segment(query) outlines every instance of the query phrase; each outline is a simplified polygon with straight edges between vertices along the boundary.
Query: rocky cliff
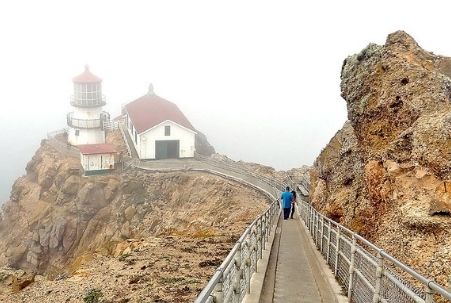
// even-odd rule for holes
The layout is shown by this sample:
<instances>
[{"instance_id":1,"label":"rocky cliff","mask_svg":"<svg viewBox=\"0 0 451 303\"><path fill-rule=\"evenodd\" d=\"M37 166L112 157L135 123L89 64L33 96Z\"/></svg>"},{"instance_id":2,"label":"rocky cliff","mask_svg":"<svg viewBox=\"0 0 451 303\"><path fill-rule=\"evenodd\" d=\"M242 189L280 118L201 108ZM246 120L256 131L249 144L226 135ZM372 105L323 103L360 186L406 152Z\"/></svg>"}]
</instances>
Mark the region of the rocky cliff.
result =
<instances>
[{"instance_id":1,"label":"rocky cliff","mask_svg":"<svg viewBox=\"0 0 451 303\"><path fill-rule=\"evenodd\" d=\"M451 149L451 58L438 56L424 50L405 32L400 31L389 35L384 45L371 44L359 53L349 57L344 61L341 74L341 85L342 95L347 104L349 120L324 149L317 159L311 173L312 191L311 202L330 217L369 238L382 248L428 277L434 278L445 286L451 273Z\"/></svg>"},{"instance_id":2,"label":"rocky cliff","mask_svg":"<svg viewBox=\"0 0 451 303\"><path fill-rule=\"evenodd\" d=\"M162 302L191 302L250 222L268 207L268 200L266 196L241 184L209 174L189 171L167 173L149 172L130 169L105 175L86 177L80 175L79 159L70 157L56 150L44 140L33 158L27 166L27 174L16 181L13 187L10 200L4 205L0 223L0 265L4 267L0 272L0 300L11 302L80 302L89 291L101 290L105 302L125 302L143 299Z\"/></svg>"}]
</instances>

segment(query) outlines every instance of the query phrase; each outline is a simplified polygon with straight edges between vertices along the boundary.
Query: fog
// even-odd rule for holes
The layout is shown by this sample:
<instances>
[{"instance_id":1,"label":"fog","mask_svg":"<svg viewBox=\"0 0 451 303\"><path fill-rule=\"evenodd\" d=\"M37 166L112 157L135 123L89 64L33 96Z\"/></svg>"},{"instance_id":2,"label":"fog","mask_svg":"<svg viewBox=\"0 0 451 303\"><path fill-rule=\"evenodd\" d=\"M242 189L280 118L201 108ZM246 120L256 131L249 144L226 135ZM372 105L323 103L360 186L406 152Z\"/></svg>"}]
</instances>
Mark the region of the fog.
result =
<instances>
[{"instance_id":1,"label":"fog","mask_svg":"<svg viewBox=\"0 0 451 303\"><path fill-rule=\"evenodd\" d=\"M72 92L72 77L82 72L85 64L89 64L91 71L103 79L103 90L108 104L106 108L114 117L119 113L121 105L146 94L148 85L152 82L158 95L176 103L196 128L205 133L218 152L236 160L250 161L285 169L312 163L318 154L347 119L346 104L340 97L339 80L342 62L348 55L358 52L370 42L383 44L387 34L399 29L405 29L426 49L443 54L451 54L448 14L451 5L444 1L407 1L248 1L42 1L1 1L0 6L0 36L2 40L0 51L0 103L0 126L2 130L0 156L0 201L7 200L12 182L21 175L46 132L65 127L65 116L69 109L69 98Z\"/></svg>"}]
</instances>

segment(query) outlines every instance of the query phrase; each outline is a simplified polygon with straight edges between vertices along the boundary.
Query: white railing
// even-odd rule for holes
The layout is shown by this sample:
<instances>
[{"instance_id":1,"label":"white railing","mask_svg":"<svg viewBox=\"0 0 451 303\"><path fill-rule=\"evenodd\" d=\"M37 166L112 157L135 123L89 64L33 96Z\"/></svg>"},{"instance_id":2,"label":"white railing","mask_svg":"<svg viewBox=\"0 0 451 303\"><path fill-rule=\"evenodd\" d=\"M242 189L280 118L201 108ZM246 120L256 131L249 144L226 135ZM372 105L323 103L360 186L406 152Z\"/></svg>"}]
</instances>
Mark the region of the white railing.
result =
<instances>
[{"instance_id":1,"label":"white railing","mask_svg":"<svg viewBox=\"0 0 451 303\"><path fill-rule=\"evenodd\" d=\"M298 210L317 247L334 273L337 279L344 288L350 302L363 303L373 302L394 303L403 302L427 303L438 302L448 302L451 298L451 293L446 290L432 280L427 279L385 252L364 238L321 214L305 201L299 201Z\"/></svg>"},{"instance_id":2,"label":"white railing","mask_svg":"<svg viewBox=\"0 0 451 303\"><path fill-rule=\"evenodd\" d=\"M242 175L249 176L253 177L267 184L272 186L278 190L283 190L284 186L282 183L278 182L274 179L269 177L249 170L242 167L242 165L237 164L233 161L225 161L205 156L195 153L194 158L198 160L208 164L215 167L228 170Z\"/></svg>"},{"instance_id":3,"label":"white railing","mask_svg":"<svg viewBox=\"0 0 451 303\"><path fill-rule=\"evenodd\" d=\"M108 119L108 120L103 121L103 129L109 131L113 131L119 129L119 126L120 122L118 121L113 121Z\"/></svg>"},{"instance_id":4,"label":"white railing","mask_svg":"<svg viewBox=\"0 0 451 303\"><path fill-rule=\"evenodd\" d=\"M123 140L125 143L127 150L128 156L131 157L132 157L132 154L131 149L129 145L129 141L127 140L127 136L124 132L128 130L124 130L124 124L123 122L119 122L119 127Z\"/></svg>"},{"instance_id":5,"label":"white railing","mask_svg":"<svg viewBox=\"0 0 451 303\"><path fill-rule=\"evenodd\" d=\"M74 114L75 113L71 112L67 114L67 122L68 126L75 128L91 129L94 128L102 128L103 124L103 120L101 118L97 119L83 119L73 118Z\"/></svg>"},{"instance_id":6,"label":"white railing","mask_svg":"<svg viewBox=\"0 0 451 303\"><path fill-rule=\"evenodd\" d=\"M269 239L273 225L277 221L273 219L280 214L280 210L278 201L274 201L266 212L257 218L245 231L222 263L215 272L213 276L194 302L197 303L218 303L241 302L246 294L250 293L250 283L252 276L257 270L257 263L262 257L262 253Z\"/></svg>"}]
</instances>

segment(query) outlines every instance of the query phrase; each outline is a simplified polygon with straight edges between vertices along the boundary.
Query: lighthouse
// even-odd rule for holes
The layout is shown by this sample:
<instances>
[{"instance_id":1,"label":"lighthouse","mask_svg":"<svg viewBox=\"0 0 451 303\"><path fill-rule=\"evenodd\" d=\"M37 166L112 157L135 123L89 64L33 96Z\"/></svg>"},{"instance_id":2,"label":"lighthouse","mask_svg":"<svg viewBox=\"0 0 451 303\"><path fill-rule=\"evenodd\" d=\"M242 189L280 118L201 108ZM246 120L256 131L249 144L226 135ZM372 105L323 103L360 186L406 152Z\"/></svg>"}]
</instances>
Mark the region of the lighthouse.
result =
<instances>
[{"instance_id":1,"label":"lighthouse","mask_svg":"<svg viewBox=\"0 0 451 303\"><path fill-rule=\"evenodd\" d=\"M68 142L73 145L96 144L101 144L105 143L105 137L104 122L109 122L109 114L102 109L106 103L105 98L102 94L102 79L91 73L88 66L85 66L84 72L73 78L74 92L70 102L73 110L67 114L67 123L69 127L68 134Z\"/></svg>"}]
</instances>

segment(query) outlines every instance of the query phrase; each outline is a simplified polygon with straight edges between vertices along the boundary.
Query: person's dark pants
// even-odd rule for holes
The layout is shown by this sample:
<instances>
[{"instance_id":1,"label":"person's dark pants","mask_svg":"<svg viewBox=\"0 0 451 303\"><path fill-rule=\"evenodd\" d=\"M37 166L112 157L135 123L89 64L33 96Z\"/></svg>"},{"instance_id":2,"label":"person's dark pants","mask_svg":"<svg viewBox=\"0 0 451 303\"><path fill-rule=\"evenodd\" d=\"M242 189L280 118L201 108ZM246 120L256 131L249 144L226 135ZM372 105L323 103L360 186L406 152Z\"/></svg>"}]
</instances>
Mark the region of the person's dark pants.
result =
<instances>
[{"instance_id":1,"label":"person's dark pants","mask_svg":"<svg viewBox=\"0 0 451 303\"><path fill-rule=\"evenodd\" d=\"M284 220L288 219L290 214L290 208L283 208Z\"/></svg>"},{"instance_id":2,"label":"person's dark pants","mask_svg":"<svg viewBox=\"0 0 451 303\"><path fill-rule=\"evenodd\" d=\"M291 219L293 219L293 217L295 210L295 203L293 203L291 209Z\"/></svg>"}]
</instances>

